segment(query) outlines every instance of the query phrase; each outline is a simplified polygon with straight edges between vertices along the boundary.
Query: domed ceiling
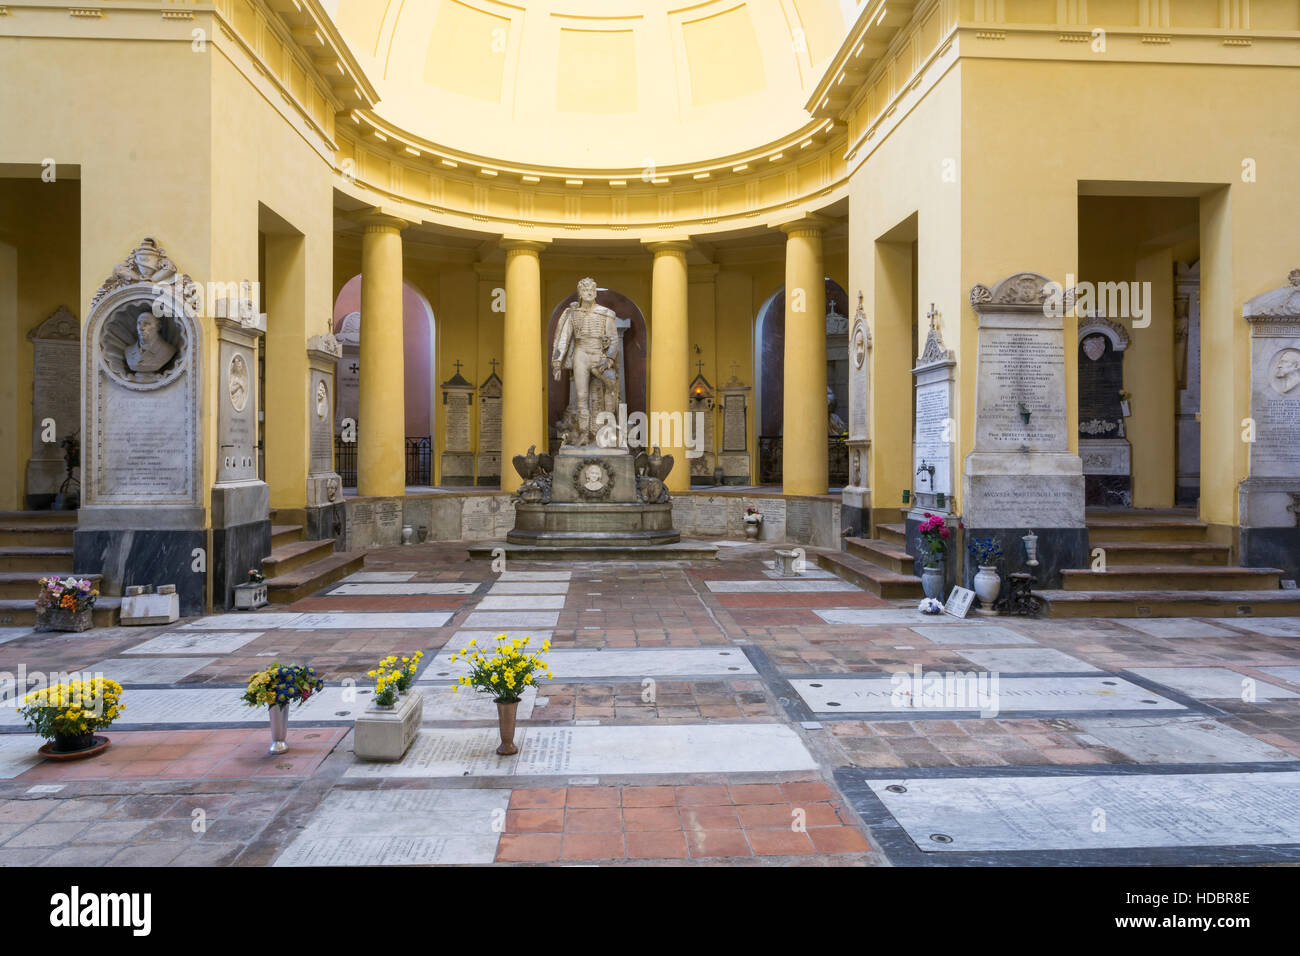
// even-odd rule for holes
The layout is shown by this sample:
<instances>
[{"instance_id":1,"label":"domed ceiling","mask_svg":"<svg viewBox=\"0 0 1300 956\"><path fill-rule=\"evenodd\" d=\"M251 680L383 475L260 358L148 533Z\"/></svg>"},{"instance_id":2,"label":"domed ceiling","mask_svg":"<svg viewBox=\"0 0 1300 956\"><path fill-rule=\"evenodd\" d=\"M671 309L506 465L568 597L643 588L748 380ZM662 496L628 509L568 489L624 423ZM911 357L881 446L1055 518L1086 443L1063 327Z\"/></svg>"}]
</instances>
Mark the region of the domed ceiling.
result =
<instances>
[{"instance_id":1,"label":"domed ceiling","mask_svg":"<svg viewBox=\"0 0 1300 956\"><path fill-rule=\"evenodd\" d=\"M482 157L565 168L641 169L724 157L790 135L811 121L803 106L856 16L858 0L518 0L324 0L324 6L382 97L375 111L385 120L421 138Z\"/></svg>"}]
</instances>

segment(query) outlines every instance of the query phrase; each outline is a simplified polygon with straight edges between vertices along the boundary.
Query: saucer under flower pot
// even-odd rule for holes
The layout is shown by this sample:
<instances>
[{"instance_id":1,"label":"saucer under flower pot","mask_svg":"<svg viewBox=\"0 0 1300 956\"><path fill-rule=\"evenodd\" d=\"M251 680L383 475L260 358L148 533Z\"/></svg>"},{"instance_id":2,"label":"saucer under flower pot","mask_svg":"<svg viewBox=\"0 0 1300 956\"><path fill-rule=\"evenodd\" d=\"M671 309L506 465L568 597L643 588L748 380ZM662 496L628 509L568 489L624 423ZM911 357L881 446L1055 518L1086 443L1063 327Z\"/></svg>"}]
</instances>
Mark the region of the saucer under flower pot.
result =
<instances>
[{"instance_id":1,"label":"saucer under flower pot","mask_svg":"<svg viewBox=\"0 0 1300 956\"><path fill-rule=\"evenodd\" d=\"M67 761L81 759L99 754L108 748L111 742L107 736L88 734L83 736L90 739L89 744L78 749L56 749L62 744L67 745L67 740L56 739L47 741L38 751L40 755L49 760L56 761Z\"/></svg>"}]
</instances>

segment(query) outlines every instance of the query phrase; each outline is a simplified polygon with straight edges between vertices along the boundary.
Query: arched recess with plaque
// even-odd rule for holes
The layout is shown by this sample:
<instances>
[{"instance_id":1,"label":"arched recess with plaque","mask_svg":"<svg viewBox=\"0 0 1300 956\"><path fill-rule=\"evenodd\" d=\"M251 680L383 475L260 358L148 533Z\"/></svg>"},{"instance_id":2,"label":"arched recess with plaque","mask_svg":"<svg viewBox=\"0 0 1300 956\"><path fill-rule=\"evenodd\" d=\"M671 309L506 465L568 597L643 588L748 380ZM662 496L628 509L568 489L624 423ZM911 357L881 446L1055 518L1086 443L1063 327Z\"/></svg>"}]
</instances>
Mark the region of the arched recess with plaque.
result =
<instances>
[{"instance_id":1,"label":"arched recess with plaque","mask_svg":"<svg viewBox=\"0 0 1300 956\"><path fill-rule=\"evenodd\" d=\"M105 594L117 594L131 584L176 584L183 615L200 613L205 605L206 575L194 571L194 548L206 549L202 440L199 424L203 378L202 331L199 321L201 294L189 276L182 274L154 239L147 237L118 265L93 297L85 331L82 374L85 405L81 509L74 544L74 566L78 572L103 571Z\"/></svg>"}]
</instances>

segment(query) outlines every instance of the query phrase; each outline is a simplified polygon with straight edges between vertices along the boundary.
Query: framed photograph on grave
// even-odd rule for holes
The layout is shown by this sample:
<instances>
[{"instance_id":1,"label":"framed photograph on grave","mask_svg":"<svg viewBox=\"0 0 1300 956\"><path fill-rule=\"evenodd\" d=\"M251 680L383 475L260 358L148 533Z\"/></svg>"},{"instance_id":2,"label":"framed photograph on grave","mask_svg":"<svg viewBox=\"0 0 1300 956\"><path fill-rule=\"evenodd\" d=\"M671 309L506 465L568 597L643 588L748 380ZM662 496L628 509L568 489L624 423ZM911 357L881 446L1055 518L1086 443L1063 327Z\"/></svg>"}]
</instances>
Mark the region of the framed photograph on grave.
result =
<instances>
[{"instance_id":1,"label":"framed photograph on grave","mask_svg":"<svg viewBox=\"0 0 1300 956\"><path fill-rule=\"evenodd\" d=\"M974 591L961 587L954 587L948 597L944 612L952 616L965 619L976 595Z\"/></svg>"}]
</instances>

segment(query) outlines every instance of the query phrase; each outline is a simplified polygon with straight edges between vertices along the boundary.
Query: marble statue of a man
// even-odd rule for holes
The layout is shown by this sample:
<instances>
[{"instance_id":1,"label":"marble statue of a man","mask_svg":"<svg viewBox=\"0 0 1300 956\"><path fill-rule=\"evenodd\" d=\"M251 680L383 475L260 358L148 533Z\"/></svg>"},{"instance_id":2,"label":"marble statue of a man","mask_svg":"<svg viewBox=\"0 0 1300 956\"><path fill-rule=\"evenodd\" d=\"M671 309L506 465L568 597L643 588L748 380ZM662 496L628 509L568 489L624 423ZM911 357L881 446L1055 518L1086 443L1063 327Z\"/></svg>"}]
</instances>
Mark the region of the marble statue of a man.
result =
<instances>
[{"instance_id":1,"label":"marble statue of a man","mask_svg":"<svg viewBox=\"0 0 1300 956\"><path fill-rule=\"evenodd\" d=\"M578 433L569 443L580 445L596 445L594 426L597 414L603 411L615 412L619 394L618 362L620 343L615 312L596 303L598 285L592 278L583 278L578 285L579 301L565 309L559 323L550 364L555 380L560 380L564 368L572 369L576 392Z\"/></svg>"},{"instance_id":2,"label":"marble statue of a man","mask_svg":"<svg viewBox=\"0 0 1300 956\"><path fill-rule=\"evenodd\" d=\"M137 319L137 341L125 349L124 356L128 368L140 378L145 379L152 378L174 358L177 349L162 337L159 318L149 309L140 313Z\"/></svg>"}]
</instances>

